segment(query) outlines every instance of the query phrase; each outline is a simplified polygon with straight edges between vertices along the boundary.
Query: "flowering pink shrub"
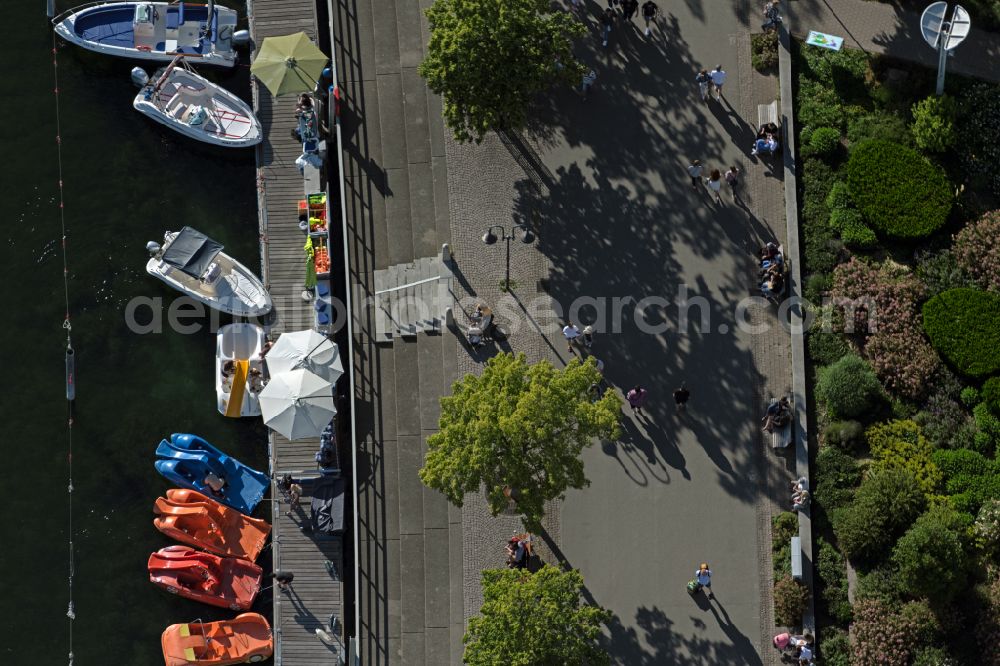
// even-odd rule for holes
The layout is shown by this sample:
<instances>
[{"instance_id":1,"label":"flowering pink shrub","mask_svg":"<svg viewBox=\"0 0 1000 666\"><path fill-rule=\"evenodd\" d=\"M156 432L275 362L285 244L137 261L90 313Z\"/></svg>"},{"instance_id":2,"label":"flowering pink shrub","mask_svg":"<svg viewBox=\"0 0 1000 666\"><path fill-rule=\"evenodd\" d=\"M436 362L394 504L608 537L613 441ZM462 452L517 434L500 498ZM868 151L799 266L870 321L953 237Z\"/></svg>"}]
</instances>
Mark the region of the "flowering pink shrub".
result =
<instances>
[{"instance_id":1,"label":"flowering pink shrub","mask_svg":"<svg viewBox=\"0 0 1000 666\"><path fill-rule=\"evenodd\" d=\"M864 599L854 605L854 621L850 628L852 651L851 666L908 666L913 655L925 640L926 629L915 613L901 612L876 599Z\"/></svg>"},{"instance_id":2,"label":"flowering pink shrub","mask_svg":"<svg viewBox=\"0 0 1000 666\"><path fill-rule=\"evenodd\" d=\"M979 286L992 291L1000 291L1000 209L987 213L977 221L969 224L954 236L952 252L959 267L969 274Z\"/></svg>"},{"instance_id":3,"label":"flowering pink shrub","mask_svg":"<svg viewBox=\"0 0 1000 666\"><path fill-rule=\"evenodd\" d=\"M877 266L853 258L848 262L837 266L833 275L832 297L842 314L838 325L847 333L851 333L851 323L867 358L888 390L898 396L916 400L924 395L930 379L940 364L940 359L923 335L918 304L925 296L925 287L915 276L889 264Z\"/></svg>"}]
</instances>

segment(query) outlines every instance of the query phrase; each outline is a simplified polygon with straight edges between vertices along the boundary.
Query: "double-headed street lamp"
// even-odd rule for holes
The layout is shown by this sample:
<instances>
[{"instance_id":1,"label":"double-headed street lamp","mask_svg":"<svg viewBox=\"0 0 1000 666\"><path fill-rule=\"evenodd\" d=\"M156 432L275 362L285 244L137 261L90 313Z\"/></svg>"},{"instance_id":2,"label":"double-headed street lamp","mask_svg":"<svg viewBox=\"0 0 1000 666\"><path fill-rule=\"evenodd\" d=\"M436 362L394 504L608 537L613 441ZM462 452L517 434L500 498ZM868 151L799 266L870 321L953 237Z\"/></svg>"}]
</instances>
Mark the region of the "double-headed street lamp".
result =
<instances>
[{"instance_id":1,"label":"double-headed street lamp","mask_svg":"<svg viewBox=\"0 0 1000 666\"><path fill-rule=\"evenodd\" d=\"M510 241L515 238L514 231L521 230L520 238L523 243L528 244L532 243L534 239L534 235L530 228L523 224L518 224L511 227L509 234L502 225L496 225L492 226L486 231L482 237L483 242L487 245L494 245L498 240L502 240L506 242L506 276L502 289L505 291L510 291ZM499 237L494 233L494 229L499 229Z\"/></svg>"}]
</instances>

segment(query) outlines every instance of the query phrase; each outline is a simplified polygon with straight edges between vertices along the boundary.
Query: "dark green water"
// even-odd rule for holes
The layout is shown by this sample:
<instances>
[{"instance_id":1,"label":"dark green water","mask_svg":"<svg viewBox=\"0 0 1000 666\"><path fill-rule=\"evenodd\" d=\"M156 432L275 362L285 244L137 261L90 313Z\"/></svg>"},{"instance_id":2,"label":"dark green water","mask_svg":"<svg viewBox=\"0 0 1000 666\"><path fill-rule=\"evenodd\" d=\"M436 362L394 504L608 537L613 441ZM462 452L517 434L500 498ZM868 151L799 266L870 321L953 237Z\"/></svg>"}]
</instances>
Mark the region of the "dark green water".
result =
<instances>
[{"instance_id":1,"label":"dark green water","mask_svg":"<svg viewBox=\"0 0 1000 666\"><path fill-rule=\"evenodd\" d=\"M73 344L78 353L74 437L74 507L76 556L74 641L75 665L155 666L162 663L158 637L168 623L233 616L231 612L171 597L149 584L145 564L149 553L170 543L152 525L151 503L169 486L153 469L153 450L160 439L172 432L195 432L258 469L266 469L266 432L261 423L226 419L216 412L213 381L214 339L206 316L201 332L137 335L127 328L123 311L131 298L162 298L164 313L177 294L145 273L145 241L162 239L163 231L189 224L222 241L230 254L258 269L256 205L252 151L224 152L174 134L132 110L131 62L63 46L58 55ZM5 306L0 344L0 364L7 382L0 405L4 521L0 549L0 625L5 641L0 653L2 666L66 664L70 646L67 616L69 560L67 434L63 366L64 339L51 33L41 0L5 3L4 73L0 111L0 151L2 155L0 275ZM235 72L206 74L249 100L246 67ZM270 607L270 592L263 593L255 610Z\"/></svg>"}]
</instances>

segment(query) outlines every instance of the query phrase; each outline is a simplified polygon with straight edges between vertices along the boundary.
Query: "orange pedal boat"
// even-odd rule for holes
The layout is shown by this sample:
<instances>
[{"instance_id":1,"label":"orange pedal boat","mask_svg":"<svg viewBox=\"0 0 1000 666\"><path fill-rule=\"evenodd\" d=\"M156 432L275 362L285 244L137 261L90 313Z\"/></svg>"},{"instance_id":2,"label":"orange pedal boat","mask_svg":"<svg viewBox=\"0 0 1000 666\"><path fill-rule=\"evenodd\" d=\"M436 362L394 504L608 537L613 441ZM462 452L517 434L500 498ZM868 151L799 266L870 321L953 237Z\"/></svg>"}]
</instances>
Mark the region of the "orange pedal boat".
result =
<instances>
[{"instance_id":1,"label":"orange pedal boat","mask_svg":"<svg viewBox=\"0 0 1000 666\"><path fill-rule=\"evenodd\" d=\"M200 602L233 610L248 610L260 589L263 573L260 567L246 560L235 558L227 558L195 550L187 546L174 545L151 554L147 564L151 582L171 593Z\"/></svg>"},{"instance_id":2,"label":"orange pedal boat","mask_svg":"<svg viewBox=\"0 0 1000 666\"><path fill-rule=\"evenodd\" d=\"M154 527L177 541L203 549L216 554L254 561L265 545L271 526L264 520L247 517L236 510L225 506L193 490L185 489L169 489L164 497L157 498L153 509L157 516L154 520Z\"/></svg>"},{"instance_id":3,"label":"orange pedal boat","mask_svg":"<svg viewBox=\"0 0 1000 666\"><path fill-rule=\"evenodd\" d=\"M161 645L166 666L181 666L202 665L221 666L243 663L258 663L273 655L273 640L270 626L264 617L255 613L244 613L231 620L206 623L171 624L162 634Z\"/></svg>"}]
</instances>

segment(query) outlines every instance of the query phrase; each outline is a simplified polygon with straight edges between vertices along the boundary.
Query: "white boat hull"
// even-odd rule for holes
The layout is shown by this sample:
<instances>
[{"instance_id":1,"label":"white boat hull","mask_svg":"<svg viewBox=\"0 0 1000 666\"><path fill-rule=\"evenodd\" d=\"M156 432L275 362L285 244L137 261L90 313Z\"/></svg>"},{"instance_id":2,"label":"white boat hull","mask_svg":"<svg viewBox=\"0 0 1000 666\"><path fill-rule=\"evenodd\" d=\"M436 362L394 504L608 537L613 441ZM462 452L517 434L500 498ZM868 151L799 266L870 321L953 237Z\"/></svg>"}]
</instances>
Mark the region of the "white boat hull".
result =
<instances>
[{"instance_id":1,"label":"white boat hull","mask_svg":"<svg viewBox=\"0 0 1000 666\"><path fill-rule=\"evenodd\" d=\"M216 6L215 41L209 40L201 34L206 22L200 12L201 5L185 3L188 13L183 22L179 22L177 3L159 2L95 2L75 9L53 20L55 32L60 38L83 48L108 55L148 61L168 62L180 54L208 65L230 67L236 64L238 56L231 43L237 22L237 13L232 9ZM136 12L140 5L150 7L149 22L138 21ZM133 19L127 20L128 12L133 13Z\"/></svg>"},{"instance_id":2,"label":"white boat hull","mask_svg":"<svg viewBox=\"0 0 1000 666\"><path fill-rule=\"evenodd\" d=\"M135 109L151 119L184 135L203 142L225 147L252 147L262 140L261 125L249 105L232 93L187 69L174 66L163 78L163 72L159 72L140 90L133 103Z\"/></svg>"},{"instance_id":3,"label":"white boat hull","mask_svg":"<svg viewBox=\"0 0 1000 666\"><path fill-rule=\"evenodd\" d=\"M264 329L256 325L248 323L235 323L220 328L217 334L215 373L215 379L217 398L217 408L220 414L227 415L227 410L232 393L232 389L222 377L222 369L226 361L249 361L250 370L258 370L263 374L264 366L260 353L266 340ZM252 390L251 382L247 381L244 389L239 416L261 416L261 411L257 392Z\"/></svg>"},{"instance_id":4,"label":"white boat hull","mask_svg":"<svg viewBox=\"0 0 1000 666\"><path fill-rule=\"evenodd\" d=\"M211 281L194 278L163 261L159 255L151 257L147 263L147 272L190 297L213 308L236 316L249 317L259 317L267 314L273 306L270 296L259 279L246 267L225 253L220 252L216 259L219 269L218 275ZM165 240L164 250L169 246L169 242L176 236L176 232L167 232Z\"/></svg>"}]
</instances>

